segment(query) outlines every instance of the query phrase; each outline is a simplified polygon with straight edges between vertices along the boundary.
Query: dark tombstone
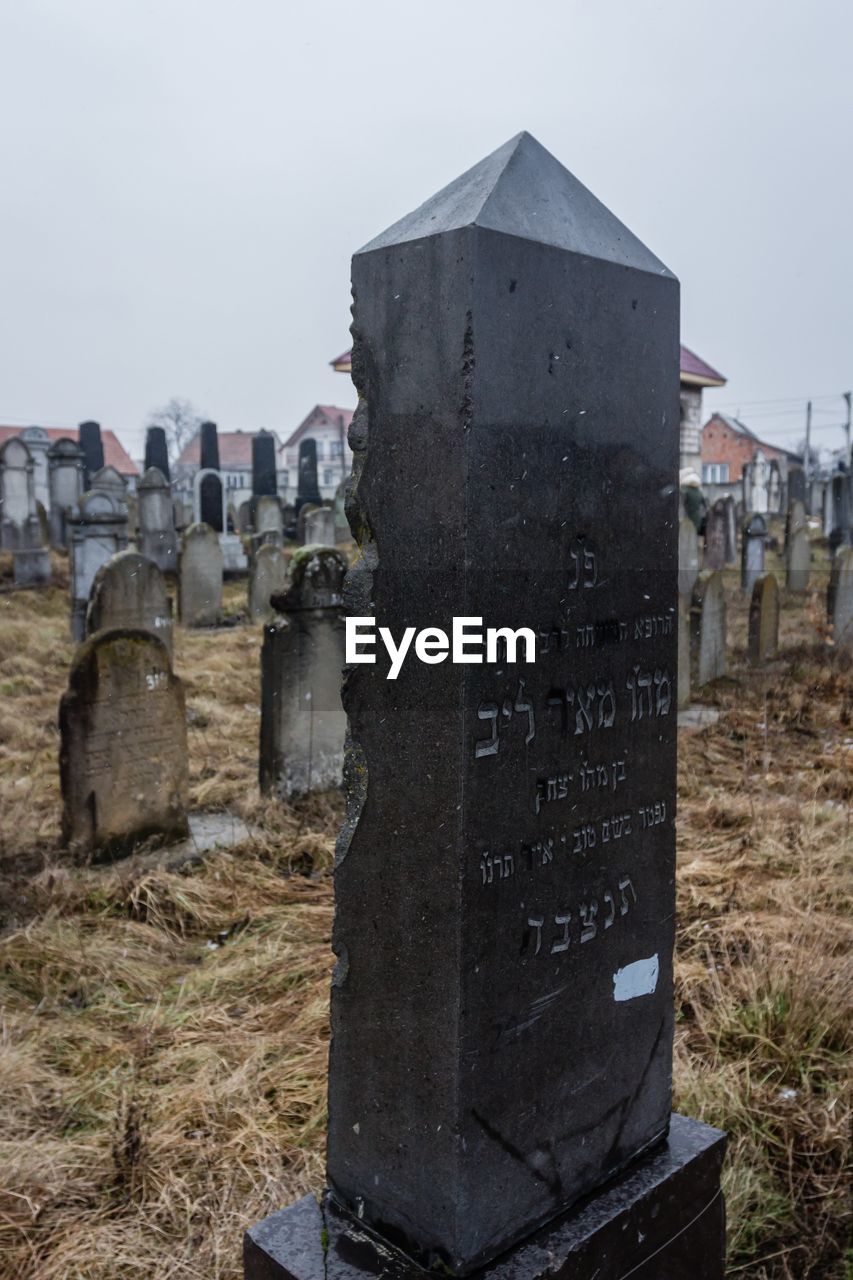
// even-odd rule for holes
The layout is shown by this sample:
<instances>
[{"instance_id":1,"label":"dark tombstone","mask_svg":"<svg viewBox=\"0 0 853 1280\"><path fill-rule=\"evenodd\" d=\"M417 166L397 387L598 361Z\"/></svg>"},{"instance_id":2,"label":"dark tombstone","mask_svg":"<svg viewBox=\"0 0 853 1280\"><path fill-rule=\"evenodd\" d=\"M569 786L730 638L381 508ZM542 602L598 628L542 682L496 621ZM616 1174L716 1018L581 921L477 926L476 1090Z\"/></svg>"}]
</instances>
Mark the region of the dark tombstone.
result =
<instances>
[{"instance_id":1,"label":"dark tombstone","mask_svg":"<svg viewBox=\"0 0 853 1280\"><path fill-rule=\"evenodd\" d=\"M274 436L269 432L262 430L252 437L252 492L255 497L277 495L276 441Z\"/></svg>"},{"instance_id":2,"label":"dark tombstone","mask_svg":"<svg viewBox=\"0 0 853 1280\"><path fill-rule=\"evenodd\" d=\"M200 434L200 470L209 470L220 471L220 465L217 428L215 423L208 421L201 423Z\"/></svg>"},{"instance_id":3,"label":"dark tombstone","mask_svg":"<svg viewBox=\"0 0 853 1280\"><path fill-rule=\"evenodd\" d=\"M707 515L704 543L704 569L709 570L722 570L726 563L727 537L727 523L728 519L725 501L717 498Z\"/></svg>"},{"instance_id":4,"label":"dark tombstone","mask_svg":"<svg viewBox=\"0 0 853 1280\"><path fill-rule=\"evenodd\" d=\"M726 512L726 533L725 562L727 566L737 563L737 520L736 505L733 496L729 495L724 500Z\"/></svg>"},{"instance_id":5,"label":"dark tombstone","mask_svg":"<svg viewBox=\"0 0 853 1280\"><path fill-rule=\"evenodd\" d=\"M221 477L215 471L210 471L202 475L199 484L199 507L200 523L204 523L218 533L227 532L223 527L223 489Z\"/></svg>"},{"instance_id":6,"label":"dark tombstone","mask_svg":"<svg viewBox=\"0 0 853 1280\"><path fill-rule=\"evenodd\" d=\"M94 633L77 651L69 675L69 686L60 703L60 769L63 804L63 840L77 852L102 858L122 855L149 838L182 838L188 834L187 809L188 776L185 703L181 682L172 674L167 648L157 636L139 630L113 630Z\"/></svg>"},{"instance_id":7,"label":"dark tombstone","mask_svg":"<svg viewBox=\"0 0 853 1280\"><path fill-rule=\"evenodd\" d=\"M742 528L741 569L741 588L751 592L755 582L764 572L767 525L763 515L753 513L744 520Z\"/></svg>"},{"instance_id":8,"label":"dark tombstone","mask_svg":"<svg viewBox=\"0 0 853 1280\"><path fill-rule=\"evenodd\" d=\"M170 481L170 470L166 434L164 428L159 426L149 426L146 435L144 466L144 472L153 467L160 471L166 481Z\"/></svg>"},{"instance_id":9,"label":"dark tombstone","mask_svg":"<svg viewBox=\"0 0 853 1280\"><path fill-rule=\"evenodd\" d=\"M685 1121L692 1160L657 1184L647 1221L667 1220L652 1245L641 1227L628 1238L633 1163L668 1138L671 1102L676 716L677 492L679 389L678 282L654 256L529 135L521 134L358 253L353 260L353 370L360 401L349 435L355 458L351 522L362 551L346 583L347 610L401 637L406 626L451 629L451 619L477 618L490 627L529 628L539 639L535 663L513 662L502 648L481 664L409 661L394 680L380 641L375 665L352 666L345 682L347 815L336 855L327 1174L332 1196L363 1227L395 1240L424 1265L462 1275L513 1248L489 1273L516 1276L524 1237L586 1195L596 1197L566 1223L586 1222L585 1271L648 1277L682 1273L719 1280L723 1273L722 1214L701 1209L719 1202L719 1135ZM319 1252L299 1252L299 1205L266 1223L246 1244L247 1277L306 1277ZM375 1273L393 1264L383 1243L372 1252L328 1253L329 1275L349 1258ZM540 1246L523 1274L534 1280L562 1265ZM685 1256L672 1231L690 1227L685 1201L703 1224ZM545 1232L562 1260L572 1251Z\"/></svg>"},{"instance_id":10,"label":"dark tombstone","mask_svg":"<svg viewBox=\"0 0 853 1280\"><path fill-rule=\"evenodd\" d=\"M805 509L806 497L806 481L804 469L798 465L789 465L787 472L787 497L789 506L795 501L802 503Z\"/></svg>"},{"instance_id":11,"label":"dark tombstone","mask_svg":"<svg viewBox=\"0 0 853 1280\"><path fill-rule=\"evenodd\" d=\"M301 441L299 447L296 507L297 515L304 504L309 503L319 505L322 500L318 486L317 453L316 439L310 438Z\"/></svg>"},{"instance_id":12,"label":"dark tombstone","mask_svg":"<svg viewBox=\"0 0 853 1280\"><path fill-rule=\"evenodd\" d=\"M853 547L840 547L833 558L827 596L828 614L832 628L833 642L836 647L853 654Z\"/></svg>"},{"instance_id":13,"label":"dark tombstone","mask_svg":"<svg viewBox=\"0 0 853 1280\"><path fill-rule=\"evenodd\" d=\"M831 515L831 526L828 536L830 546L833 551L840 546L851 545L853 541L853 477L845 471L837 471L831 478L829 503Z\"/></svg>"},{"instance_id":14,"label":"dark tombstone","mask_svg":"<svg viewBox=\"0 0 853 1280\"><path fill-rule=\"evenodd\" d=\"M748 620L748 660L754 665L760 665L776 656L778 649L779 615L780 610L778 585L774 574L765 574L757 579L753 587Z\"/></svg>"},{"instance_id":15,"label":"dark tombstone","mask_svg":"<svg viewBox=\"0 0 853 1280\"><path fill-rule=\"evenodd\" d=\"M294 554L288 590L271 598L271 606L280 616L265 629L261 657L261 710L259 778L261 793L274 793L286 800L341 786L346 718L341 701L341 675L344 659L344 627L342 603L342 585L347 566L345 558L332 548L310 548ZM283 557L283 553L264 547L258 557L276 555Z\"/></svg>"},{"instance_id":16,"label":"dark tombstone","mask_svg":"<svg viewBox=\"0 0 853 1280\"><path fill-rule=\"evenodd\" d=\"M94 421L85 421L78 426L78 440L83 456L84 480L83 484L84 490L88 490L93 476L104 467L104 455L100 424Z\"/></svg>"}]
</instances>

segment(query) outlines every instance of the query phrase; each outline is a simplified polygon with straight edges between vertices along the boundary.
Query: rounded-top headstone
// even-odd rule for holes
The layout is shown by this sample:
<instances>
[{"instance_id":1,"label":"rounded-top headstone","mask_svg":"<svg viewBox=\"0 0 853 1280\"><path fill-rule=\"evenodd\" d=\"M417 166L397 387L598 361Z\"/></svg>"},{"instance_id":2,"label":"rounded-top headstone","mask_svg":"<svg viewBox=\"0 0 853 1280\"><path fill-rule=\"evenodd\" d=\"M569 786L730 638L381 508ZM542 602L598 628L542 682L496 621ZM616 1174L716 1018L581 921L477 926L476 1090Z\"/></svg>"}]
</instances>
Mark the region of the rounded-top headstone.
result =
<instances>
[{"instance_id":1,"label":"rounded-top headstone","mask_svg":"<svg viewBox=\"0 0 853 1280\"><path fill-rule=\"evenodd\" d=\"M182 534L179 568L179 617L182 625L189 627L214 626L219 622L222 607L223 555L219 538L215 530L205 523L196 523L189 526Z\"/></svg>"},{"instance_id":2,"label":"rounded-top headstone","mask_svg":"<svg viewBox=\"0 0 853 1280\"><path fill-rule=\"evenodd\" d=\"M97 570L92 585L86 617L86 631L89 636L98 631L117 629L130 629L147 631L159 637L171 653L172 635L171 606L163 574L153 561L135 551L125 550L113 556Z\"/></svg>"},{"instance_id":3,"label":"rounded-top headstone","mask_svg":"<svg viewBox=\"0 0 853 1280\"><path fill-rule=\"evenodd\" d=\"M63 837L67 846L105 858L125 853L147 838L186 837L188 781L185 704L182 684L172 672L166 645L149 631L119 629L95 633L78 648L70 670L68 688L60 703L60 771L63 800Z\"/></svg>"},{"instance_id":4,"label":"rounded-top headstone","mask_svg":"<svg viewBox=\"0 0 853 1280\"><path fill-rule=\"evenodd\" d=\"M274 612L270 597L284 592L287 583L289 562L287 556L281 547L270 543L260 546L255 554L249 580L249 611L251 618L265 620L272 616Z\"/></svg>"},{"instance_id":5,"label":"rounded-top headstone","mask_svg":"<svg viewBox=\"0 0 853 1280\"><path fill-rule=\"evenodd\" d=\"M694 589L691 617L691 645L694 686L701 687L723 676L726 670L726 643L727 633L725 593L722 573L718 571L701 573Z\"/></svg>"}]
</instances>

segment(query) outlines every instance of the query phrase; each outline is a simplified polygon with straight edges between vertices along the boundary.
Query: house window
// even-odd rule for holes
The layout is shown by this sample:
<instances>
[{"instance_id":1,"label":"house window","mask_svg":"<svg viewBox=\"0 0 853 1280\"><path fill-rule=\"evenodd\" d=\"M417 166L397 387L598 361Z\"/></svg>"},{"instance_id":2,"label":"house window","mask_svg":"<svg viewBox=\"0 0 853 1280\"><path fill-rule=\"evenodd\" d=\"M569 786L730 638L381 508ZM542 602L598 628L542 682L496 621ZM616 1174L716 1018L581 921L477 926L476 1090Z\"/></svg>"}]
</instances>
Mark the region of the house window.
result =
<instances>
[{"instance_id":1,"label":"house window","mask_svg":"<svg viewBox=\"0 0 853 1280\"><path fill-rule=\"evenodd\" d=\"M339 458L342 456L343 450L342 441L339 439L332 439L329 443L329 459Z\"/></svg>"},{"instance_id":2,"label":"house window","mask_svg":"<svg viewBox=\"0 0 853 1280\"><path fill-rule=\"evenodd\" d=\"M324 486L332 486L335 482L334 475L334 471L332 468L326 467L323 472L324 477L323 482Z\"/></svg>"},{"instance_id":3,"label":"house window","mask_svg":"<svg viewBox=\"0 0 853 1280\"><path fill-rule=\"evenodd\" d=\"M703 463L702 468L702 482L708 484L729 483L729 463Z\"/></svg>"}]
</instances>

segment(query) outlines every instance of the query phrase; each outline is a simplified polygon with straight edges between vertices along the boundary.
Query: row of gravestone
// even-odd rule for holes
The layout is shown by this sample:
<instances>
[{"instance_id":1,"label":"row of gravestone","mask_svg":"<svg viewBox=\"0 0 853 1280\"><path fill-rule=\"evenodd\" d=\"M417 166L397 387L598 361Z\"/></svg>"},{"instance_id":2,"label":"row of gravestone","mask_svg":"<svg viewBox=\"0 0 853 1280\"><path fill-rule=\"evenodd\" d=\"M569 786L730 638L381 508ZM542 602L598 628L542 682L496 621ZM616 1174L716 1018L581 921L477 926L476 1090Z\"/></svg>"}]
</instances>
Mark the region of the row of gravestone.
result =
<instances>
[{"instance_id":1,"label":"row of gravestone","mask_svg":"<svg viewBox=\"0 0 853 1280\"><path fill-rule=\"evenodd\" d=\"M678 704L681 710L690 704L691 687L701 687L726 674L726 604L722 571L714 569L700 572L698 540L693 522L684 518L679 529L679 681ZM767 525L759 514L745 519L742 553L742 588L751 592L748 628L748 660L757 666L775 657L778 649L779 611L779 588L775 575L764 572L764 548ZM840 547L833 558L827 594L827 610L834 645L853 652L853 547ZM808 589L810 550L802 503L794 502L791 507L786 542L786 587L799 593Z\"/></svg>"},{"instance_id":2,"label":"row of gravestone","mask_svg":"<svg viewBox=\"0 0 853 1280\"><path fill-rule=\"evenodd\" d=\"M737 536L734 500L730 498L715 501L706 518L703 566L705 570L720 571L737 561ZM787 589L796 592L805 592L809 586L811 551L807 519L803 502L795 498L790 504L786 518L784 551ZM764 572L766 544L769 536L767 522L763 514L751 512L741 521L741 584L744 590L749 590L758 576ZM693 522L681 521L681 542L696 536L686 526Z\"/></svg>"},{"instance_id":3,"label":"row of gravestone","mask_svg":"<svg viewBox=\"0 0 853 1280\"><path fill-rule=\"evenodd\" d=\"M86 639L75 654L60 712L61 738L60 760L64 841L77 853L98 858L118 856L149 838L177 838L187 833L188 760L183 685L172 669L172 609L164 575L153 561L134 551L121 551L97 568L85 614ZM288 799L341 784L345 719L340 697L340 679L344 656L342 583L347 561L335 548L305 547L295 554L289 573L282 549L268 545L258 553L255 592L267 591L263 616L275 619L265 626L261 658L261 713L259 779L262 791ZM199 582L207 577L211 593L216 589L209 570L210 557L221 556L216 535L202 526L194 526L186 549ZM208 598L195 601L200 612L210 604ZM180 609L189 607L179 591Z\"/></svg>"}]
</instances>

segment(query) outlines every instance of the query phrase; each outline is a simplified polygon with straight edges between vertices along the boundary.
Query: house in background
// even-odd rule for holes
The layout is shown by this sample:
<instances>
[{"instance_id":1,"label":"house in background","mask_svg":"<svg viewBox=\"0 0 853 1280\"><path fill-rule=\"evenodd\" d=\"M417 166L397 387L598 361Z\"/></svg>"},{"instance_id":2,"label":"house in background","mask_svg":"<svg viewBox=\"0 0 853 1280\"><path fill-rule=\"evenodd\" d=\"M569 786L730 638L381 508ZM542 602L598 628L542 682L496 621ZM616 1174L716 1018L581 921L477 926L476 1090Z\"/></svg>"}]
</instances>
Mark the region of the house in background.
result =
<instances>
[{"instance_id":1,"label":"house in background","mask_svg":"<svg viewBox=\"0 0 853 1280\"><path fill-rule=\"evenodd\" d=\"M709 501L718 497L731 495L738 499L742 497L743 467L752 460L756 450L760 449L768 462L774 460L778 463L782 484L787 485L788 469L791 464L802 464L802 458L796 454L761 440L739 419L715 411L702 428L701 463L701 476L703 488Z\"/></svg>"},{"instance_id":2,"label":"house in background","mask_svg":"<svg viewBox=\"0 0 853 1280\"><path fill-rule=\"evenodd\" d=\"M33 456L35 467L35 496L45 507L49 507L48 470L46 450L60 439L70 439L78 444L78 428L0 426L0 446L14 436L23 436ZM134 492L141 472L125 449L113 430L101 428L101 434L104 456L104 465L113 467L122 477L127 485L128 492Z\"/></svg>"},{"instance_id":3,"label":"house in background","mask_svg":"<svg viewBox=\"0 0 853 1280\"><path fill-rule=\"evenodd\" d=\"M217 434L221 477L227 493L227 500L236 511L252 497L252 441L257 432L240 430L232 431L219 430ZM200 433L197 433L182 450L172 469L173 493L192 500L193 479L200 466ZM281 447L279 438L275 432L269 432L274 437L277 451Z\"/></svg>"},{"instance_id":4,"label":"house in background","mask_svg":"<svg viewBox=\"0 0 853 1280\"><path fill-rule=\"evenodd\" d=\"M279 494L288 502L295 501L297 490L299 445L304 439L316 440L318 483L321 495L325 499L332 499L340 482L348 476L352 468L352 455L347 438L347 432L354 410L330 405L316 405L279 450Z\"/></svg>"},{"instance_id":5,"label":"house in background","mask_svg":"<svg viewBox=\"0 0 853 1280\"><path fill-rule=\"evenodd\" d=\"M680 351L680 468L691 468L699 473L702 457L702 395L704 389L725 386L726 378L689 349L682 345Z\"/></svg>"},{"instance_id":6,"label":"house in background","mask_svg":"<svg viewBox=\"0 0 853 1280\"><path fill-rule=\"evenodd\" d=\"M689 349L682 345L680 349L680 468L691 467L698 472L701 464L702 413L702 394L704 389L725 386L726 378ZM351 350L347 350L329 363L336 372L351 374Z\"/></svg>"}]
</instances>

